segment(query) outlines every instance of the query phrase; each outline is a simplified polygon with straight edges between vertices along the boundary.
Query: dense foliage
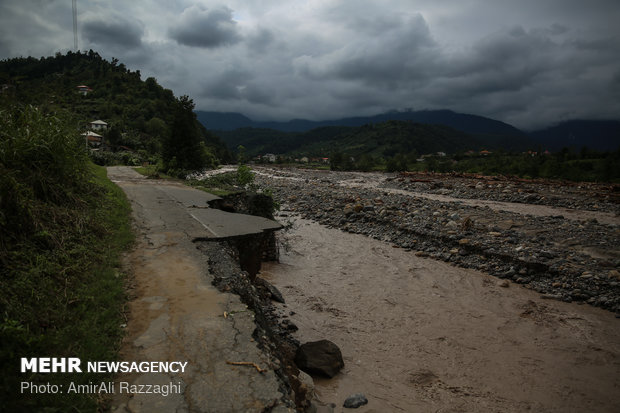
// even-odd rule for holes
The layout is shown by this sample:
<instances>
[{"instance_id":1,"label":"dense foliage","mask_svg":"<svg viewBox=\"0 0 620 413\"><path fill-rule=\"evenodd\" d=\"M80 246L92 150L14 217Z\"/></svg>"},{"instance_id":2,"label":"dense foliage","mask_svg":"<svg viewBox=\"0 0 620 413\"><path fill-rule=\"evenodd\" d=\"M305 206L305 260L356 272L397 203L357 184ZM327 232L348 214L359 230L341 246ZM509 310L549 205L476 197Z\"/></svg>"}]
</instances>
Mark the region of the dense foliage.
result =
<instances>
[{"instance_id":1,"label":"dense foliage","mask_svg":"<svg viewBox=\"0 0 620 413\"><path fill-rule=\"evenodd\" d=\"M292 156L326 157L334 153L340 152L356 157L365 154L374 157L385 157L390 158L397 154L409 154L413 152L419 154L446 150L451 147L450 152L480 148L482 144L476 138L448 127L437 125L429 125L405 121L389 121L380 123L364 125L360 127L324 127L301 133L289 133L266 129L242 129L226 132L217 132L231 148L241 144L246 148L248 155L253 156L266 153L285 154Z\"/></svg>"},{"instance_id":2,"label":"dense foliage","mask_svg":"<svg viewBox=\"0 0 620 413\"><path fill-rule=\"evenodd\" d=\"M553 153L521 153L517 154L501 152L493 153L487 156L465 156L461 154L445 158L431 158L420 164L410 165L409 170L427 170L441 172L471 172L492 175L511 175L529 178L543 178L564 179L580 181L620 182L620 149L613 152L604 152L592 151L585 148L578 152L566 148L559 152Z\"/></svg>"},{"instance_id":3,"label":"dense foliage","mask_svg":"<svg viewBox=\"0 0 620 413\"><path fill-rule=\"evenodd\" d=\"M113 360L121 336L122 310L124 296L122 279L117 269L119 254L133 240L129 223L129 206L120 189L105 179L105 171L89 162L81 137L76 130L69 114L48 114L32 106L0 103L0 301L0 390L3 409L7 411L95 411L97 400L87 395L19 394L20 382L66 384L69 380L79 384L106 379L92 374L69 375L53 374L19 374L19 357L79 357L85 360Z\"/></svg>"},{"instance_id":4,"label":"dense foliage","mask_svg":"<svg viewBox=\"0 0 620 413\"><path fill-rule=\"evenodd\" d=\"M207 131L196 119L192 112L179 117L179 108L192 111L179 99L175 98L171 91L160 86L154 78L150 77L143 81L139 71L132 72L116 59L109 62L92 50L86 53L75 52L37 59L32 57L11 59L0 62L0 80L5 98L11 98L16 102L33 104L45 112L57 112L64 110L74 114L77 122L75 126L84 130L89 122L99 119L103 120L111 126L104 135L113 152L127 151L132 153L131 159L138 159L140 163L145 161L156 162L162 151L164 141L172 137L183 139L181 131L188 131L203 142L210 155L204 159L210 163L214 158L225 162L230 160L230 153L217 137ZM123 161L125 158L108 155L98 155L97 160L102 163ZM91 89L83 95L76 86L87 86ZM186 163L178 157L179 162Z\"/></svg>"}]
</instances>

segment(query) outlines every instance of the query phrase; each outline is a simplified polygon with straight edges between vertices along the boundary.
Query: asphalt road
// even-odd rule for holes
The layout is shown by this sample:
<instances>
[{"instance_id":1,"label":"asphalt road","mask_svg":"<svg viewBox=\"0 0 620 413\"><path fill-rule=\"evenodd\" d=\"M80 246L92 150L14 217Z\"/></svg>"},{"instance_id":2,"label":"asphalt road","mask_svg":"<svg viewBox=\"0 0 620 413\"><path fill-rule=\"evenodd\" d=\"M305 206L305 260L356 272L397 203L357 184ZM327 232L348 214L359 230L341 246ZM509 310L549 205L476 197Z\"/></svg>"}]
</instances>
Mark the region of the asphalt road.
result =
<instances>
[{"instance_id":1,"label":"asphalt road","mask_svg":"<svg viewBox=\"0 0 620 413\"><path fill-rule=\"evenodd\" d=\"M232 214L208 208L207 202L215 197L204 192L166 181L146 179L128 167L109 167L108 176L125 191L131 203L138 234L137 246L127 255L127 264L132 274L127 330L121 351L121 359L130 362L172 361L187 362L184 373L142 373L120 374L116 381L117 392L113 395L112 412L263 412L289 412L283 404L278 380L273 370L273 360L258 348L252 337L255 326L252 312L234 295L220 292L211 285L212 277L208 270L208 257L198 250L192 241L196 238L228 237L259 232L280 227L275 221L239 214ZM161 390L171 382L174 386L170 395L142 393L119 393L122 382L132 385L143 385L144 390L160 385Z\"/></svg>"}]
</instances>

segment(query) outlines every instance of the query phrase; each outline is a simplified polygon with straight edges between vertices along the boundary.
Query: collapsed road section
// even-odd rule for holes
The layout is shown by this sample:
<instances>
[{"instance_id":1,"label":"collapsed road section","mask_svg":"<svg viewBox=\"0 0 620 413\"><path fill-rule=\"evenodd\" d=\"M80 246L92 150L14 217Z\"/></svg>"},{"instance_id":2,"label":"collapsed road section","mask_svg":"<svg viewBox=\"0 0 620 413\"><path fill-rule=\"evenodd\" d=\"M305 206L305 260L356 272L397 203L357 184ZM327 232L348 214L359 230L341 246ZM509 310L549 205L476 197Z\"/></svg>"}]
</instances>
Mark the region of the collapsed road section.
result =
<instances>
[{"instance_id":1,"label":"collapsed road section","mask_svg":"<svg viewBox=\"0 0 620 413\"><path fill-rule=\"evenodd\" d=\"M173 182L146 179L129 167L109 167L107 176L124 190L131 202L138 233L138 246L127 256L127 264L132 275L126 335L122 344L120 357L124 360L182 361L188 363L183 373L132 373L119 375L117 381L137 386L174 384L178 390L167 395L136 393L112 394L112 412L174 411L179 412L286 412L295 410L290 400L288 383L276 374L280 363L274 355L259 347L253 335L256 329L254 313L235 295L218 291L212 284L214 278L208 264L214 259L197 248L203 241L224 239L242 244L239 255L245 257L245 266L254 271L266 235L280 228L280 223L265 218L229 213L208 206L217 197ZM212 256L223 252L218 249L210 249Z\"/></svg>"}]
</instances>

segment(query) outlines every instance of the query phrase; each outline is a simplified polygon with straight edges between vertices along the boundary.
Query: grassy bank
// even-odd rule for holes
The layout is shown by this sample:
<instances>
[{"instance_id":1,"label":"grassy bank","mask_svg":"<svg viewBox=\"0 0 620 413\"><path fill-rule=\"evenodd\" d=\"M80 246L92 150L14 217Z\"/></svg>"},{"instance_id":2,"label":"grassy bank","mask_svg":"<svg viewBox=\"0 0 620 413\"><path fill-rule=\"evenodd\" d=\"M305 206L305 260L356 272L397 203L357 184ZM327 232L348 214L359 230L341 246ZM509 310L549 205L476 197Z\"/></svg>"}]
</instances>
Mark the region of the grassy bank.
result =
<instances>
[{"instance_id":1,"label":"grassy bank","mask_svg":"<svg viewBox=\"0 0 620 413\"><path fill-rule=\"evenodd\" d=\"M100 402L96 396L68 393L69 383L82 384L102 382L110 377L86 373L62 374L20 373L20 357L79 357L83 368L89 360L114 360L122 337L123 310L125 301L124 276L120 269L120 255L133 241L130 223L130 207L122 191L106 178L106 170L89 163L83 151L83 142L65 118L40 113L36 108L3 108L0 113L4 127L0 137L0 274L0 390L3 410L10 411L66 412L94 412ZM20 393L20 382L60 385L63 393L53 394Z\"/></svg>"}]
</instances>

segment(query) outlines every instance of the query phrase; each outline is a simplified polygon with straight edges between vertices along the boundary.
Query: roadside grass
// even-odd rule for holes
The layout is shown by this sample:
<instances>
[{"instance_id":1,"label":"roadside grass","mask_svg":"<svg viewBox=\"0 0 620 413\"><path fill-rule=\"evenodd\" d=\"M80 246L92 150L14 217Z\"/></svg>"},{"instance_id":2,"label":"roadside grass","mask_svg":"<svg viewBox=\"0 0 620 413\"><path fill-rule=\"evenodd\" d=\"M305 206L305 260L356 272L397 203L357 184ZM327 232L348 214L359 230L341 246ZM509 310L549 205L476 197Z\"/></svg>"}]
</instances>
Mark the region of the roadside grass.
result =
<instances>
[{"instance_id":1,"label":"roadside grass","mask_svg":"<svg viewBox=\"0 0 620 413\"><path fill-rule=\"evenodd\" d=\"M211 176L201 180L189 180L185 182L188 185L220 197L225 197L245 192L244 185L253 183L253 175L250 176L251 172L241 167L240 170L236 171L227 172Z\"/></svg>"},{"instance_id":2,"label":"roadside grass","mask_svg":"<svg viewBox=\"0 0 620 413\"><path fill-rule=\"evenodd\" d=\"M103 361L116 359L123 333L125 294L125 277L120 268L120 254L128 249L134 239L130 223L130 206L122 190L107 179L105 169L86 162L87 190L76 193L71 201L54 203L31 197L27 205L34 230L24 236L16 235L1 245L0 259L3 269L0 279L2 320L0 331L0 360L2 409L6 411L70 412L93 412L104 403L98 395L69 393L70 383L77 385L111 380L113 375L89 373L85 369L88 361ZM20 361L21 357L77 357L81 359L82 373L20 373ZM56 394L21 392L21 382L58 385L61 392Z\"/></svg>"},{"instance_id":3,"label":"roadside grass","mask_svg":"<svg viewBox=\"0 0 620 413\"><path fill-rule=\"evenodd\" d=\"M135 171L149 178L156 179L173 179L177 180L179 179L166 174L162 173L157 165L146 165L148 166L134 167L133 168Z\"/></svg>"}]
</instances>

